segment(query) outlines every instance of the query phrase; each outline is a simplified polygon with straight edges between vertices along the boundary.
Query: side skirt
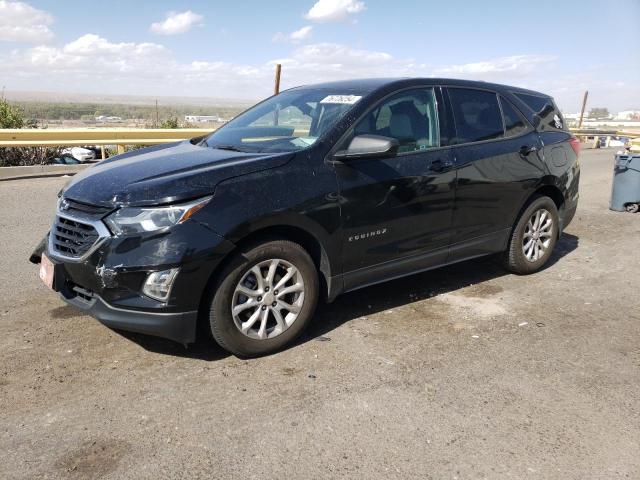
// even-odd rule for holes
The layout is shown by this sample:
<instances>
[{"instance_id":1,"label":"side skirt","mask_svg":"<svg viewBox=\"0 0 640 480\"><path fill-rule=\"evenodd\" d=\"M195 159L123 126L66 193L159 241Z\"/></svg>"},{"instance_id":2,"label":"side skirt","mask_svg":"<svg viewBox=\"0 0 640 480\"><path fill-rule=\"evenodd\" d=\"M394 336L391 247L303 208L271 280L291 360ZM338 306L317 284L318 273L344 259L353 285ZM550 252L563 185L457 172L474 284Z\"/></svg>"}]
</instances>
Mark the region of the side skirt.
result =
<instances>
[{"instance_id":1,"label":"side skirt","mask_svg":"<svg viewBox=\"0 0 640 480\"><path fill-rule=\"evenodd\" d=\"M327 301L332 302L340 294L403 277L442 267L448 265L504 251L507 245L511 229L504 230L468 240L446 247L422 254L390 261L356 270L340 275L331 277L330 286Z\"/></svg>"}]
</instances>

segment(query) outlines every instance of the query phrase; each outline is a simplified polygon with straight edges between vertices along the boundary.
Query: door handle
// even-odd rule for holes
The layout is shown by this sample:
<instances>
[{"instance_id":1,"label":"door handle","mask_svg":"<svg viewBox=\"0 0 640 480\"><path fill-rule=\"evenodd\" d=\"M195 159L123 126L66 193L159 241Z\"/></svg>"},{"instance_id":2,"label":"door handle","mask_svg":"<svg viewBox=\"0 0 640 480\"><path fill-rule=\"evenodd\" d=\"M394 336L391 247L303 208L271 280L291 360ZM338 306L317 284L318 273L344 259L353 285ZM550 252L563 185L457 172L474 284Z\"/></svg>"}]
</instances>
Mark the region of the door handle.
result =
<instances>
[{"instance_id":1,"label":"door handle","mask_svg":"<svg viewBox=\"0 0 640 480\"><path fill-rule=\"evenodd\" d=\"M536 146L524 145L520 148L519 152L521 155L526 156L533 152L535 152L539 149Z\"/></svg>"},{"instance_id":2,"label":"door handle","mask_svg":"<svg viewBox=\"0 0 640 480\"><path fill-rule=\"evenodd\" d=\"M429 166L429 170L440 173L445 172L451 169L454 165L452 161L450 160L446 160L439 159L432 161Z\"/></svg>"}]
</instances>

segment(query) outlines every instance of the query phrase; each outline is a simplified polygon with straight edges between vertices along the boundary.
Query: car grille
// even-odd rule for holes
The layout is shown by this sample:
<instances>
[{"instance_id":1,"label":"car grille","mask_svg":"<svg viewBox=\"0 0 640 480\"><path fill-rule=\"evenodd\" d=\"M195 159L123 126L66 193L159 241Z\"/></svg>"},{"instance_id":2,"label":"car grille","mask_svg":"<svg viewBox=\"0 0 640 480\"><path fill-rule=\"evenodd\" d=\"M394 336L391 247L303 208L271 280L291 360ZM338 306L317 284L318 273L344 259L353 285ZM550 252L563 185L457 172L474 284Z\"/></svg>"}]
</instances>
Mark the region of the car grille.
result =
<instances>
[{"instance_id":1,"label":"car grille","mask_svg":"<svg viewBox=\"0 0 640 480\"><path fill-rule=\"evenodd\" d=\"M90 216L93 218L101 218L111 211L114 208L86 204L79 202L67 198L63 198L66 205L66 211L70 213L74 212L78 212L84 215Z\"/></svg>"},{"instance_id":2,"label":"car grille","mask_svg":"<svg viewBox=\"0 0 640 480\"><path fill-rule=\"evenodd\" d=\"M60 216L56 216L51 233L51 245L55 253L74 258L78 258L87 253L92 246L98 241L99 235L95 228L90 224Z\"/></svg>"}]
</instances>

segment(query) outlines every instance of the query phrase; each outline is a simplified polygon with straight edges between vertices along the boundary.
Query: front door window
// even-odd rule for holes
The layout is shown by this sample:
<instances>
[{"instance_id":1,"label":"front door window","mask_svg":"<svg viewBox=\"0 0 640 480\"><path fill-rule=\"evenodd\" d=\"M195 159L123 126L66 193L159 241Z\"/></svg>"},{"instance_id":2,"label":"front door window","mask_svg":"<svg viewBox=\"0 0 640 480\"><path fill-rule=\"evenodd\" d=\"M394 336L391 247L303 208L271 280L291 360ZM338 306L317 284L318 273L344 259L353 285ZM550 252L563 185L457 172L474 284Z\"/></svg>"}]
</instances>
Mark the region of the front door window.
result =
<instances>
[{"instance_id":1,"label":"front door window","mask_svg":"<svg viewBox=\"0 0 640 480\"><path fill-rule=\"evenodd\" d=\"M400 145L399 154L429 149L440 146L440 140L437 113L437 105L433 89L426 88L406 91L396 94L366 115L354 128L354 135L373 134L397 139Z\"/></svg>"}]
</instances>

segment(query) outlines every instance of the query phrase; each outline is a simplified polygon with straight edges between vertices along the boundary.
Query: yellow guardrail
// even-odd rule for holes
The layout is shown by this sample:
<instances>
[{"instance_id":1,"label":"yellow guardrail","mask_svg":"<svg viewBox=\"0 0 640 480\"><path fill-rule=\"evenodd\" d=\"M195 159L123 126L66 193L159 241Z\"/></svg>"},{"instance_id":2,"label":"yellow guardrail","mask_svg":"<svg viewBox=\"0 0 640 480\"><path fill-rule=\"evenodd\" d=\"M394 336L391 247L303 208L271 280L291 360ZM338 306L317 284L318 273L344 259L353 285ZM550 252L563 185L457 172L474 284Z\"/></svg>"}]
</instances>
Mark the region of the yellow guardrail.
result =
<instances>
[{"instance_id":1,"label":"yellow guardrail","mask_svg":"<svg viewBox=\"0 0 640 480\"><path fill-rule=\"evenodd\" d=\"M119 153L124 151L124 145L150 145L174 142L197 137L210 133L213 129L148 129L94 128L84 128L80 129L0 129L0 147L58 146L63 147L94 145L98 146L117 145Z\"/></svg>"},{"instance_id":2,"label":"yellow guardrail","mask_svg":"<svg viewBox=\"0 0 640 480\"><path fill-rule=\"evenodd\" d=\"M640 129L635 131L618 130L606 129L579 129L571 128L570 130L574 135L579 136L613 136L634 138L635 137L640 137Z\"/></svg>"},{"instance_id":3,"label":"yellow guardrail","mask_svg":"<svg viewBox=\"0 0 640 480\"><path fill-rule=\"evenodd\" d=\"M631 152L635 153L640 151L640 130L633 131L627 130L599 129L586 129L571 129L571 131L581 142L590 143L596 148L600 146L609 146L609 141L614 137L624 137L629 138L630 142L629 148ZM601 139L605 139L603 144Z\"/></svg>"},{"instance_id":4,"label":"yellow guardrail","mask_svg":"<svg viewBox=\"0 0 640 480\"><path fill-rule=\"evenodd\" d=\"M116 145L119 153L124 152L124 145L150 145L174 142L197 137L211 133L212 129L187 128L183 129L149 129L127 128L76 128L72 129L0 129L0 147L58 146L63 147L94 145L99 146ZM599 129L571 129L572 133L581 138L601 136L624 136L632 138L632 148L640 150L640 131L622 131Z\"/></svg>"}]
</instances>

